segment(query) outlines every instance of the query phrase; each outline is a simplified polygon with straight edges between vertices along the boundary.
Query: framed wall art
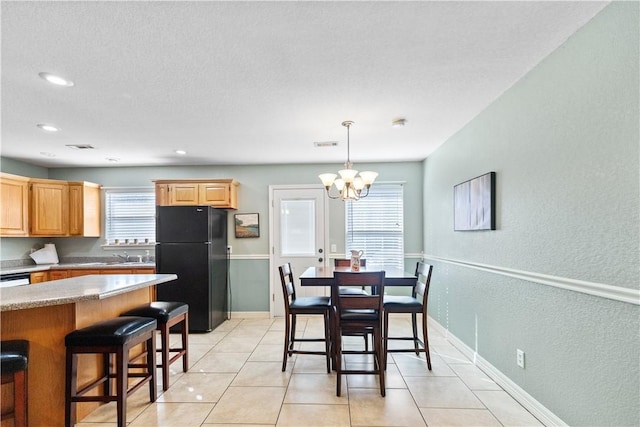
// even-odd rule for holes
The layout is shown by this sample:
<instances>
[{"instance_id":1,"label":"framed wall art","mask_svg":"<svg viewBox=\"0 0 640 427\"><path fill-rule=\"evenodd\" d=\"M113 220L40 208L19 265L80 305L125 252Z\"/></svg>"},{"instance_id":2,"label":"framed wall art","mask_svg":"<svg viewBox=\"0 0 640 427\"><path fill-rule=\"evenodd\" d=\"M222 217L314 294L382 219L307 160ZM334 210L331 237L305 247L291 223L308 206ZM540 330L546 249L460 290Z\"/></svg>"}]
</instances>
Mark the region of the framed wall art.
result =
<instances>
[{"instance_id":1,"label":"framed wall art","mask_svg":"<svg viewBox=\"0 0 640 427\"><path fill-rule=\"evenodd\" d=\"M495 190L496 172L490 172L485 174L461 183L454 186L454 231L496 230L495 209Z\"/></svg>"},{"instance_id":2,"label":"framed wall art","mask_svg":"<svg viewBox=\"0 0 640 427\"><path fill-rule=\"evenodd\" d=\"M248 214L234 214L235 230L235 238L256 238L260 236L259 231L259 213L250 213Z\"/></svg>"}]
</instances>

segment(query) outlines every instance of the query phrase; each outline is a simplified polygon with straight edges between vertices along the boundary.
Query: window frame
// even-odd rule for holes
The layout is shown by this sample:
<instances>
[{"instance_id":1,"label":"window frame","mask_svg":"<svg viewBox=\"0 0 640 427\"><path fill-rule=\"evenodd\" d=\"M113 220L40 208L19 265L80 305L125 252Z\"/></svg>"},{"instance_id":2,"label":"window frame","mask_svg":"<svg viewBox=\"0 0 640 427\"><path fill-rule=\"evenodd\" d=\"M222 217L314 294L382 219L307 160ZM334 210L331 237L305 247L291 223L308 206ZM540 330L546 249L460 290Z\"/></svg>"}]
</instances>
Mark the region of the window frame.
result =
<instances>
[{"instance_id":1,"label":"window frame","mask_svg":"<svg viewBox=\"0 0 640 427\"><path fill-rule=\"evenodd\" d=\"M371 187L369 195L361 200L345 202L345 252L348 257L351 250L364 250L363 258L367 259L367 264L394 266L404 269L404 183L391 182L389 183L376 183ZM352 223L352 215L356 221L359 216L361 220L366 219L369 223L367 229L358 232L358 226ZM395 243L388 251L385 247L384 240L395 238ZM391 203L393 205L394 211L392 215L384 215ZM396 220L397 228L392 230L390 224ZM382 226L383 228L372 232L372 227ZM373 217L371 211L372 207L377 209ZM364 208L368 209L366 213L358 212ZM381 190L385 190L386 195L379 194ZM361 238L355 238L356 234L362 234ZM370 243L366 242L368 235ZM380 255L384 251L384 258Z\"/></svg>"},{"instance_id":2,"label":"window frame","mask_svg":"<svg viewBox=\"0 0 640 427\"><path fill-rule=\"evenodd\" d=\"M107 250L125 247L148 248L153 248L155 245L155 226L156 210L155 187L107 187L103 188L104 198L104 235L105 241L102 247ZM152 220L148 219L145 226L146 230L137 235L126 236L119 234L114 235L112 231L112 207L113 199L110 197L115 194L121 195L125 194L132 195L146 195L149 205L145 208L153 211L153 215L145 215ZM137 244L133 239L138 239ZM118 243L115 243L115 239L118 239ZM130 239L126 243L125 239ZM132 212L135 214L141 212Z\"/></svg>"}]
</instances>

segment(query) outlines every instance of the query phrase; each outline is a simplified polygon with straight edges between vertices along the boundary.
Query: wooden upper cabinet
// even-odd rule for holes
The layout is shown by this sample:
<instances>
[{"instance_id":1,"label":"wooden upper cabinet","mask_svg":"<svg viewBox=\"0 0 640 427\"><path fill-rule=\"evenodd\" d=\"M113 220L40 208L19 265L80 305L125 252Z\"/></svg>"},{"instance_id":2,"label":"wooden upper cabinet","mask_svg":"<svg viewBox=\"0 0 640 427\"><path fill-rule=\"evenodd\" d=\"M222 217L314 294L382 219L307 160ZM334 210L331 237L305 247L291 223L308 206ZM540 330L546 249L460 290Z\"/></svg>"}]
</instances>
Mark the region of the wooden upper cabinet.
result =
<instances>
[{"instance_id":1,"label":"wooden upper cabinet","mask_svg":"<svg viewBox=\"0 0 640 427\"><path fill-rule=\"evenodd\" d=\"M71 236L100 237L101 227L100 221L101 215L100 185L95 183L56 180L24 177L0 172L0 236L4 237L19 236L33 236L48 237Z\"/></svg>"},{"instance_id":2,"label":"wooden upper cabinet","mask_svg":"<svg viewBox=\"0 0 640 427\"><path fill-rule=\"evenodd\" d=\"M29 208L30 216L30 236L64 236L68 234L69 228L69 187L67 182L63 181L40 179L31 179L29 184L30 190L30 204Z\"/></svg>"},{"instance_id":3,"label":"wooden upper cabinet","mask_svg":"<svg viewBox=\"0 0 640 427\"><path fill-rule=\"evenodd\" d=\"M28 178L4 173L0 173L0 236L28 236L28 213L29 197Z\"/></svg>"},{"instance_id":4,"label":"wooden upper cabinet","mask_svg":"<svg viewBox=\"0 0 640 427\"><path fill-rule=\"evenodd\" d=\"M69 182L69 235L73 236L94 237L100 237L100 185L88 182Z\"/></svg>"},{"instance_id":5,"label":"wooden upper cabinet","mask_svg":"<svg viewBox=\"0 0 640 427\"><path fill-rule=\"evenodd\" d=\"M238 208L237 194L239 183L232 179L214 179L210 180L154 180L156 188L156 204L162 206L197 205L210 205L217 208L234 209Z\"/></svg>"},{"instance_id":6,"label":"wooden upper cabinet","mask_svg":"<svg viewBox=\"0 0 640 427\"><path fill-rule=\"evenodd\" d=\"M168 184L169 194L169 205L195 205L199 204L199 184L195 183L178 183L174 184Z\"/></svg>"}]
</instances>

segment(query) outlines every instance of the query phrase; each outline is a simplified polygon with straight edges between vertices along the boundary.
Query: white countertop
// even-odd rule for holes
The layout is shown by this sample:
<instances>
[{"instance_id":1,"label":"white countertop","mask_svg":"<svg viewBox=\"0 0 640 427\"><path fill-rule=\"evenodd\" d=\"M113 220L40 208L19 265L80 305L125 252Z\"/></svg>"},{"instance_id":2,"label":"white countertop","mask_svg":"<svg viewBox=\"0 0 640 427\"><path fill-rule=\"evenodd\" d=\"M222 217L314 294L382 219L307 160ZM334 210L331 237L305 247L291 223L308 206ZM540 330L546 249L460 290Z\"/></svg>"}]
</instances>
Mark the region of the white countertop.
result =
<instances>
[{"instance_id":1,"label":"white countertop","mask_svg":"<svg viewBox=\"0 0 640 427\"><path fill-rule=\"evenodd\" d=\"M39 284L20 286L0 289L0 311L7 311L73 303L88 300L98 300L125 293L177 279L175 274L112 274L108 275L90 275L46 282Z\"/></svg>"}]
</instances>

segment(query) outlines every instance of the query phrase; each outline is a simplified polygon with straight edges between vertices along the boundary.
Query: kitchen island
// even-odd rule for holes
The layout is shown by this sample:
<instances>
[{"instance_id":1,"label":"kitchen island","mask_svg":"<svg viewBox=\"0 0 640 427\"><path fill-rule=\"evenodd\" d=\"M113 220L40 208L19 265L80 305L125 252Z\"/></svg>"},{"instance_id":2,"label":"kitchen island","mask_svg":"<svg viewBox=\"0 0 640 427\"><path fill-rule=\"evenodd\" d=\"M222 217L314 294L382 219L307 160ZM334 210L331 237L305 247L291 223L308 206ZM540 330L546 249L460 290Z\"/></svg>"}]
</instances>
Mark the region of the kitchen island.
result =
<instances>
[{"instance_id":1,"label":"kitchen island","mask_svg":"<svg viewBox=\"0 0 640 427\"><path fill-rule=\"evenodd\" d=\"M28 417L30 426L64 426L65 378L65 350L64 337L72 331L106 319L117 317L123 311L155 300L155 285L171 281L178 277L174 274L142 274L134 275L125 274L121 275L91 275L52 281L32 286L21 286L2 289L0 293L1 340L22 339L30 341L30 351L28 371ZM88 355L80 359L78 370L78 379L81 387L97 377L99 357ZM78 421L97 407L97 403L78 403ZM3 388L3 402L10 400L5 397Z\"/></svg>"}]
</instances>

